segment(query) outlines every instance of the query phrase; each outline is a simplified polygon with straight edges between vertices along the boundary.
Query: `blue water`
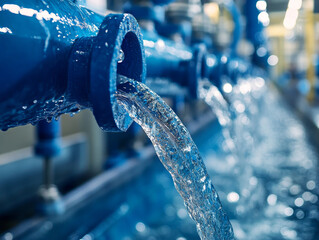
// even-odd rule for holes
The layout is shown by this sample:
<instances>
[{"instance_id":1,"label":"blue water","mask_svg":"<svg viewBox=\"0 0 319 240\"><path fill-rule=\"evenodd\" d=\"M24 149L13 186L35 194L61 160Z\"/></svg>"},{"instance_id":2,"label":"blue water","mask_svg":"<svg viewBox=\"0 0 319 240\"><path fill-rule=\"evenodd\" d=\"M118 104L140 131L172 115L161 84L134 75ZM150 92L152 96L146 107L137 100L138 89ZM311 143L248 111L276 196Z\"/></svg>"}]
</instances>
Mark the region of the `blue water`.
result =
<instances>
[{"instance_id":1,"label":"blue water","mask_svg":"<svg viewBox=\"0 0 319 240\"><path fill-rule=\"evenodd\" d=\"M233 239L233 232L232 227L225 212L221 204L217 193L213 186L202 159L189 133L177 116L162 99L143 84L121 76L117 79L122 83L118 86L118 92L116 95L119 105L124 109L116 109L116 112L121 115L127 111L132 119L141 126L153 144L157 155L162 163L171 175L176 189L183 199L187 210L190 216L196 223L197 229L201 239L219 240L222 239ZM116 123L121 127L121 122ZM119 120L119 117L114 118Z\"/></svg>"},{"instance_id":2,"label":"blue water","mask_svg":"<svg viewBox=\"0 0 319 240\"><path fill-rule=\"evenodd\" d=\"M260 129L258 142L247 157L247 166L253 171L246 188L238 190L237 196L234 191L234 183L241 180L236 175L222 174L218 167L222 167L221 160L225 155L218 146L220 141L223 141L221 131L216 124L210 126L201 133L195 136L194 140L205 159L208 171L214 178L214 183L223 204L231 219L234 228L235 238L240 239L262 240L278 239L313 240L318 239L318 222L319 218L318 203L318 154L316 147L312 144L314 140L311 132L296 115L275 92L266 92L267 101L259 112ZM174 199L170 204L174 206L175 218L166 213L161 217L162 221L170 220L169 224L158 226L157 222L149 223L148 234L142 233L137 234L138 238L132 239L147 239L151 236L157 236L152 239L179 239L173 233L175 229L168 226L182 221L180 211L183 205ZM236 204L243 196L249 199L246 206ZM247 214L243 207L250 208L250 203L255 207ZM260 185L254 192L250 192L249 187ZM166 225L166 232L172 235L164 235L161 228ZM182 239L193 239L186 236L185 231Z\"/></svg>"}]
</instances>

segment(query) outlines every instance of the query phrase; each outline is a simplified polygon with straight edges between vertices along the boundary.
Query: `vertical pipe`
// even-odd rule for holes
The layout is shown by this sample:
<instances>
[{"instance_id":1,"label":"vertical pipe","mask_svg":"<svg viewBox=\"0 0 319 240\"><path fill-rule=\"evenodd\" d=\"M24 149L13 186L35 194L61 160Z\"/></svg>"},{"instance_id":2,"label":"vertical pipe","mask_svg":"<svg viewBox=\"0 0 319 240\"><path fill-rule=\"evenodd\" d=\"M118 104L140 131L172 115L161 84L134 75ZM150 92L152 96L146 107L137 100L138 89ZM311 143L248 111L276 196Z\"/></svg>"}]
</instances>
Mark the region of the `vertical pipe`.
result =
<instances>
[{"instance_id":1,"label":"vertical pipe","mask_svg":"<svg viewBox=\"0 0 319 240\"><path fill-rule=\"evenodd\" d=\"M54 175L53 163L54 157L58 156L61 152L60 139L60 125L59 121L54 120L50 123L43 120L38 123L37 128L37 143L35 146L35 153L43 159L43 182L41 187L39 191L40 198L39 209L40 213L47 215L54 215L62 213L64 210L63 202L62 204L60 196L58 189L54 184L53 174Z\"/></svg>"}]
</instances>

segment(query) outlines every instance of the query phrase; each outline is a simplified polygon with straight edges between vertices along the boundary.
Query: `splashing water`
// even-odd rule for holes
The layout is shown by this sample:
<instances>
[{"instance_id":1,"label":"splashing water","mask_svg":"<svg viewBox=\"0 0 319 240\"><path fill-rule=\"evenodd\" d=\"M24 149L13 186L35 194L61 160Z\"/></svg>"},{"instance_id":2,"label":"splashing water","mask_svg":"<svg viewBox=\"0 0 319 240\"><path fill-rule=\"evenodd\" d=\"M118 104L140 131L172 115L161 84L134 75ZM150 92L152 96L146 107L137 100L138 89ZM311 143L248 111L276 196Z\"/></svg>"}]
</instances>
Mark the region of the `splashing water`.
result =
<instances>
[{"instance_id":1,"label":"splashing water","mask_svg":"<svg viewBox=\"0 0 319 240\"><path fill-rule=\"evenodd\" d=\"M216 115L221 126L226 127L226 126L230 126L231 122L231 115L230 110L228 104L216 86L215 86L206 79L204 79L199 82L199 97L205 101L213 110Z\"/></svg>"},{"instance_id":2,"label":"splashing water","mask_svg":"<svg viewBox=\"0 0 319 240\"><path fill-rule=\"evenodd\" d=\"M226 214L223 209L217 193L214 188L198 150L189 133L177 116L166 104L162 99L144 85L122 76L118 76L119 83L118 90L116 95L119 106L115 107L114 112L119 115L128 112L134 121L141 126L152 142L159 158L172 177L175 187L183 199L186 207L191 217L196 223L197 229L201 239L214 240L227 239L234 239L232 227ZM118 120L117 124L121 127L122 123ZM116 115L114 119L118 119Z\"/></svg>"},{"instance_id":3,"label":"splashing water","mask_svg":"<svg viewBox=\"0 0 319 240\"><path fill-rule=\"evenodd\" d=\"M230 186L223 189L229 192L225 201L232 202L230 198L234 193L238 195L238 199L233 203L236 203L236 210L231 210L238 218L248 216L251 212L259 203L258 201L253 201L251 197L260 194L259 188L260 188L259 184L251 185L250 180L253 176L252 169L248 165L247 152L252 150L251 146L246 140L246 136L250 134L246 126L241 122L248 116L244 113L238 113L225 99L217 87L212 84L208 79L202 79L199 83L198 94L201 99L205 101L215 114L219 123L222 127L222 133L224 140L221 147L226 155L221 160L217 159L213 162L208 162L208 171L218 172L219 174L223 174L227 178L232 178L235 176L239 181L234 182ZM210 169L212 165L214 169ZM239 195L235 192L238 191Z\"/></svg>"},{"instance_id":4,"label":"splashing water","mask_svg":"<svg viewBox=\"0 0 319 240\"><path fill-rule=\"evenodd\" d=\"M221 93L216 86L215 86L210 82L206 79L202 79L199 83L198 91L199 97L207 103L215 114L219 123L223 128L223 135L225 139L226 146L226 150L233 154L237 155L235 148L235 144L233 140L235 136L234 135L232 123L234 116L231 111L227 102Z\"/></svg>"}]
</instances>

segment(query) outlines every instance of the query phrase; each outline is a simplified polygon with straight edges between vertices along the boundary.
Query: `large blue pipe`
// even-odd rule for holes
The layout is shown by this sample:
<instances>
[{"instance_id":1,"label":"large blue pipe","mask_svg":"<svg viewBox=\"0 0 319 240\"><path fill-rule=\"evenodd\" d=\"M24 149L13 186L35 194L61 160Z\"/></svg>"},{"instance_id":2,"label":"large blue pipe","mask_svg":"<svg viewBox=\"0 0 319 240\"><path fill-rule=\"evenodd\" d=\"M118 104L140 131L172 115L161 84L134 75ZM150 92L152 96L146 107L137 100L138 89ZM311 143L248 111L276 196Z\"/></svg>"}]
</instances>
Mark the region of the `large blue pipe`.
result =
<instances>
[{"instance_id":1,"label":"large blue pipe","mask_svg":"<svg viewBox=\"0 0 319 240\"><path fill-rule=\"evenodd\" d=\"M64 113L76 112L80 109L91 108L99 125L103 130L112 131L119 131L112 106L117 105L113 94L116 90L116 77L117 73L121 74L139 81L144 79L145 73L143 45L137 23L132 16L125 14L115 14L109 15L105 18L93 12L75 5L69 0L59 1L49 0L45 1L31 0L5 0L0 3L0 95L0 129L5 130L9 128L30 123L36 123L41 120L59 116ZM124 117L125 128L130 125L131 120L128 115ZM122 48L125 58L120 60Z\"/></svg>"},{"instance_id":2,"label":"large blue pipe","mask_svg":"<svg viewBox=\"0 0 319 240\"><path fill-rule=\"evenodd\" d=\"M197 87L199 79L203 77L202 67L205 53L205 48L201 45L197 45L192 48L180 43L175 42L160 36L157 33L148 31L143 31L144 44L147 66L147 77L156 78L168 78L182 86L187 88L191 97L197 98Z\"/></svg>"}]
</instances>

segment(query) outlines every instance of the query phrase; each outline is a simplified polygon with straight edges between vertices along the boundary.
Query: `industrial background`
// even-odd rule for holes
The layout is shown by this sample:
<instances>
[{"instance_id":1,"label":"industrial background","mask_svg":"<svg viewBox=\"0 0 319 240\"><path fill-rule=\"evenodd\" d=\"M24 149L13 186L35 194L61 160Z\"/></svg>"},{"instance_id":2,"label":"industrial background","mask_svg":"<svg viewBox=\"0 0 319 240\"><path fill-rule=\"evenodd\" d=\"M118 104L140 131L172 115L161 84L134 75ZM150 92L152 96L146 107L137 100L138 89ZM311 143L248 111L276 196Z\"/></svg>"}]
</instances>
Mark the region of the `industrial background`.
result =
<instances>
[{"instance_id":1,"label":"industrial background","mask_svg":"<svg viewBox=\"0 0 319 240\"><path fill-rule=\"evenodd\" d=\"M72 0L2 0L0 4L0 239L80 239L84 240L99 239L166 239L170 240L209 239L189 216L169 174L158 159L152 143L139 125L133 121L135 108L127 112L118 98L123 78L143 83L166 102L186 126L199 150L223 207L231 223L235 238L260 240L277 239L319 240L319 174L318 169L319 123L319 0ZM164 145L155 146L158 156L168 154L171 149L161 138L163 133L154 131L153 125L145 131ZM153 104L151 112L160 123L165 108L160 104L144 100L147 107ZM173 130L167 135L182 134L178 126L168 120L162 132ZM232 235L220 234L213 228L213 239L233 239ZM201 215L203 221L212 221L219 226L218 218L208 219ZM147 113L140 119L147 122ZM177 150L182 148L176 139Z\"/></svg>"}]
</instances>

